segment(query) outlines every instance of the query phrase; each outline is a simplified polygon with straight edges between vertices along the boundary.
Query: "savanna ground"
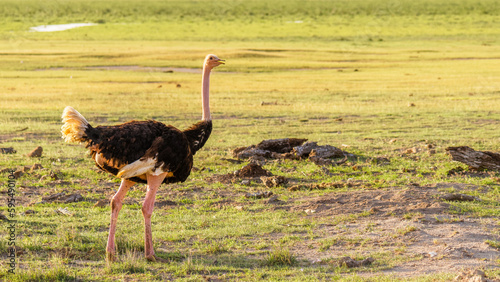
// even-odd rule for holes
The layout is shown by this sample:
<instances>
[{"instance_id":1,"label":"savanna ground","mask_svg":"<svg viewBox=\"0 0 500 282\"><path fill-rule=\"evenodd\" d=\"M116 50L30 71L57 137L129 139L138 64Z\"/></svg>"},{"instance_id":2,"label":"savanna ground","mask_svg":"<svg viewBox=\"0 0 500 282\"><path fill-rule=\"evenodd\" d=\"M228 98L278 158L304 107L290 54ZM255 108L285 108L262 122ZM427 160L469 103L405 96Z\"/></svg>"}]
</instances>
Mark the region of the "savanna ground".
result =
<instances>
[{"instance_id":1,"label":"savanna ground","mask_svg":"<svg viewBox=\"0 0 500 282\"><path fill-rule=\"evenodd\" d=\"M14 147L16 154L0 154L1 212L11 220L7 207L8 169L19 170L38 163L43 168L25 172L15 180L15 239L17 254L15 274L8 273L9 223L4 219L0 242L1 276L3 281L151 281L308 280L391 281L397 279L415 281L449 281L463 271L483 269L488 279L500 279L500 173L492 171L470 171L465 165L453 162L444 148L463 144L478 150L500 152L500 3L492 0L426 1L262 1L75 1L23 1L2 1L0 8L0 148ZM185 183L161 187L152 220L155 249L159 256L170 260L169 264L147 263L143 258L143 228L141 206L146 186L138 184L129 192L119 218L117 232L119 261L109 266L105 263L110 207L93 207L97 201L108 202L120 181L97 170L81 145L64 143L59 135L61 111L67 104L75 107L94 125L111 125L134 119L154 119L184 128L200 119L200 69L203 56L213 52L228 62L214 71L211 83L211 103L215 128L205 148L195 156L196 169ZM246 165L228 162L232 149L269 139L289 137L303 138L338 147L351 154L348 161L337 166L320 167L306 160L267 160L262 167L289 180L287 185L268 189L258 180L216 181ZM30 32L30 26L90 21L99 25L49 33ZM460 193L478 197L476 202L445 201L439 198L446 193ZM372 257L372 264L351 268L338 262L347 256L359 261ZM83 201L68 203L53 201L57 195L81 194ZM246 198L245 194L272 191L277 198ZM43 146L42 158L31 158L26 155L37 146ZM73 216L55 212L59 208L66 208ZM288 189L296 184L303 189Z\"/></svg>"}]
</instances>

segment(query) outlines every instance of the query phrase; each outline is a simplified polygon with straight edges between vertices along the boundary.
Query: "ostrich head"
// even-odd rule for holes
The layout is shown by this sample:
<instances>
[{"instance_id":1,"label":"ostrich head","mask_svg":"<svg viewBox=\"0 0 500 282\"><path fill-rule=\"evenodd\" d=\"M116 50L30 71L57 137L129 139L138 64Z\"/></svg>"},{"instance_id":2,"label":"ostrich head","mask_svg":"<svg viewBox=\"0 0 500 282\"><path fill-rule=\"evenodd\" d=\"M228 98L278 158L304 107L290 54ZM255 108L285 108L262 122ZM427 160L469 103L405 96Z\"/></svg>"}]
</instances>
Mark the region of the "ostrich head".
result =
<instances>
[{"instance_id":1,"label":"ostrich head","mask_svg":"<svg viewBox=\"0 0 500 282\"><path fill-rule=\"evenodd\" d=\"M206 56L204 65L209 68L211 69L225 63L224 60L219 59L216 55L210 54Z\"/></svg>"}]
</instances>

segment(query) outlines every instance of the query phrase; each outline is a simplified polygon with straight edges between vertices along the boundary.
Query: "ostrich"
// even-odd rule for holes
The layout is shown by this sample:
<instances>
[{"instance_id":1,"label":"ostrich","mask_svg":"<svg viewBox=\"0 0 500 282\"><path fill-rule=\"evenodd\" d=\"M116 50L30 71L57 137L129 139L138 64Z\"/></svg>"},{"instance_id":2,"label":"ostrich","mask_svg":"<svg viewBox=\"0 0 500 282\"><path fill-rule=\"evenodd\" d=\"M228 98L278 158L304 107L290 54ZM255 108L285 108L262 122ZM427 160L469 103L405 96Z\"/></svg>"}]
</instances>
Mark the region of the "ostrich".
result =
<instances>
[{"instance_id":1,"label":"ostrich","mask_svg":"<svg viewBox=\"0 0 500 282\"><path fill-rule=\"evenodd\" d=\"M121 178L121 183L117 192L110 201L111 210L111 220L105 258L110 262L116 260L115 233L118 215L124 198L128 190L137 182L147 184L147 190L142 209L145 227L145 258L150 261L158 261L165 262L165 260L156 256L153 247L151 225L151 216L153 211L155 196L160 185L166 183L184 182L190 174L193 164L193 155L204 146L211 133L212 123L209 106L209 79L211 70L225 62L212 54L205 56L202 78L202 120L183 131L171 126L153 120L145 121L132 121L114 126L102 126L92 127L84 117L72 107L68 106L63 110L61 133L66 142L85 142L91 156L95 161L98 168Z\"/></svg>"}]
</instances>

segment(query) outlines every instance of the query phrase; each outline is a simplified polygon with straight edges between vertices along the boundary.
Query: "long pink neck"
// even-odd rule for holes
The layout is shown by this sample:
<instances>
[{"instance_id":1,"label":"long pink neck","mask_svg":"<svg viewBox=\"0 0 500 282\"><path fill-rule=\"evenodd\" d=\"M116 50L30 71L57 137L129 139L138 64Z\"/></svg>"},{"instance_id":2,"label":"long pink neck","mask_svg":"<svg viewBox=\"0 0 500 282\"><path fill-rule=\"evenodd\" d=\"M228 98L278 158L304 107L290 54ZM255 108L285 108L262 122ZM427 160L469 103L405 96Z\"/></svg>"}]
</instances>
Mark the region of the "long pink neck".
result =
<instances>
[{"instance_id":1,"label":"long pink neck","mask_svg":"<svg viewBox=\"0 0 500 282\"><path fill-rule=\"evenodd\" d=\"M206 121L211 120L209 101L209 88L210 76L211 68L210 68L205 65L203 69L202 84L202 110L203 114L202 116L202 120Z\"/></svg>"}]
</instances>

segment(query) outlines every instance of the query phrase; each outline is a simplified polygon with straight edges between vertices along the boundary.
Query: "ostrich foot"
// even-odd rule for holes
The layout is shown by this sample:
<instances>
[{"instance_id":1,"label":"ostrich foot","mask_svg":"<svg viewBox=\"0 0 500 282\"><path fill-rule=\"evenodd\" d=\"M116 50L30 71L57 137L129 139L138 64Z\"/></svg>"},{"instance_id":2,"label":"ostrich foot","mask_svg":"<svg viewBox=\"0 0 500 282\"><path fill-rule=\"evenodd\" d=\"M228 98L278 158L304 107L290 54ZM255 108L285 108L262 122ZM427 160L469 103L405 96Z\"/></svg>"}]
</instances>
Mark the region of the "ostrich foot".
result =
<instances>
[{"instance_id":1,"label":"ostrich foot","mask_svg":"<svg viewBox=\"0 0 500 282\"><path fill-rule=\"evenodd\" d=\"M106 253L106 261L109 263L117 261L117 259L115 253L107 252Z\"/></svg>"},{"instance_id":2,"label":"ostrich foot","mask_svg":"<svg viewBox=\"0 0 500 282\"><path fill-rule=\"evenodd\" d=\"M151 262L170 263L169 262L169 260L161 258L153 254L154 255L146 256L145 257L146 259Z\"/></svg>"}]
</instances>

